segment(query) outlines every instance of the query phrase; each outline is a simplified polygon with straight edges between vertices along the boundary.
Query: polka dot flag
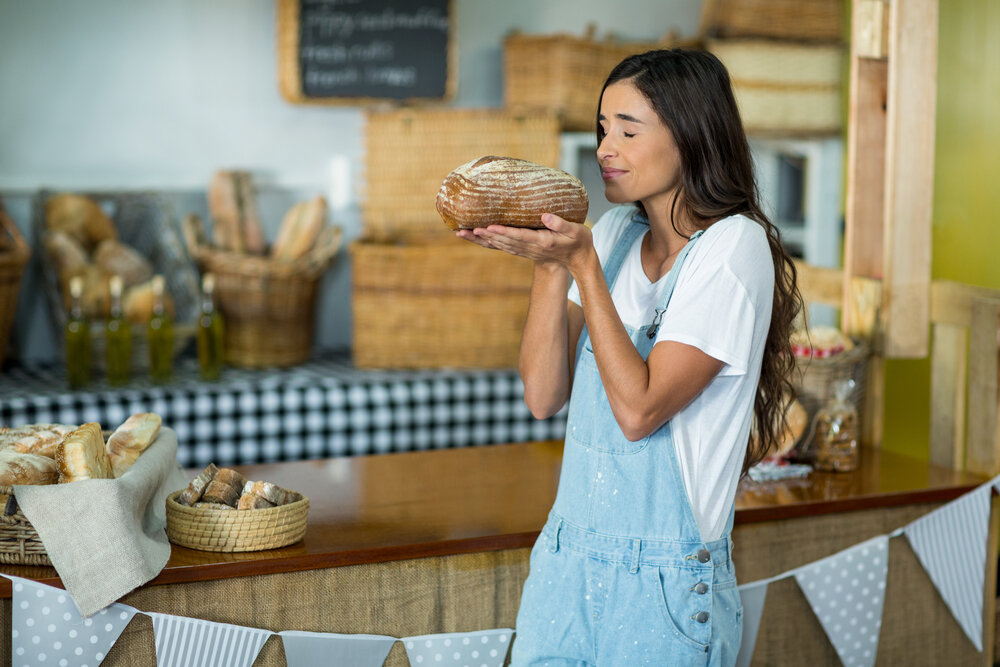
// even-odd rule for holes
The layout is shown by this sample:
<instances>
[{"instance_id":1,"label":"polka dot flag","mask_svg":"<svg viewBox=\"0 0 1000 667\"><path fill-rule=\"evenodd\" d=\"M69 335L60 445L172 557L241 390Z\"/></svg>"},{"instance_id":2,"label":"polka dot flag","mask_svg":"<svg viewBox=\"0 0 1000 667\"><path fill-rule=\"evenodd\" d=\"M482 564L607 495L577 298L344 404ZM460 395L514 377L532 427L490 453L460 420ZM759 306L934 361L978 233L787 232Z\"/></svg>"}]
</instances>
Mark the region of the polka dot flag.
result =
<instances>
[{"instance_id":1,"label":"polka dot flag","mask_svg":"<svg viewBox=\"0 0 1000 667\"><path fill-rule=\"evenodd\" d=\"M115 602L87 618L82 617L70 595L64 590L13 576L5 575L12 583L12 667L43 665L86 667L98 667L136 613L137 609Z\"/></svg>"},{"instance_id":2,"label":"polka dot flag","mask_svg":"<svg viewBox=\"0 0 1000 667\"><path fill-rule=\"evenodd\" d=\"M495 629L475 632L439 634L407 637L402 639L411 667L420 667L425 665L437 667L501 667L504 663L511 641L513 631L509 629Z\"/></svg>"},{"instance_id":3,"label":"polka dot flag","mask_svg":"<svg viewBox=\"0 0 1000 667\"><path fill-rule=\"evenodd\" d=\"M888 569L888 535L882 535L796 570L794 576L844 665L849 667L874 665L878 646Z\"/></svg>"}]
</instances>

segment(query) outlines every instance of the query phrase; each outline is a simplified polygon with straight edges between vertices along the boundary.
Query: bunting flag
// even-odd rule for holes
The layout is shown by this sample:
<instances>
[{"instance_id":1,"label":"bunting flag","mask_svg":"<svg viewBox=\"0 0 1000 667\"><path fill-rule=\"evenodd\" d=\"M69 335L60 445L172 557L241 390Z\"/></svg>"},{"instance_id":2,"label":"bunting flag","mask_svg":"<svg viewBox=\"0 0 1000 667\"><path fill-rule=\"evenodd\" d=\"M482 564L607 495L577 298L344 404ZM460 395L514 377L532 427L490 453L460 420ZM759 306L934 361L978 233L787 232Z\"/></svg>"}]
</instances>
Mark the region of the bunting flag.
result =
<instances>
[{"instance_id":1,"label":"bunting flag","mask_svg":"<svg viewBox=\"0 0 1000 667\"><path fill-rule=\"evenodd\" d=\"M17 577L3 574L12 582L12 665L99 665L138 610L129 606L115 602L85 619L80 614L71 596L64 590Z\"/></svg>"},{"instance_id":2,"label":"bunting flag","mask_svg":"<svg viewBox=\"0 0 1000 667\"><path fill-rule=\"evenodd\" d=\"M389 636L361 634L339 634L296 631L283 631L278 633L282 638L288 667L316 667L332 665L349 665L359 667L377 667L383 664L397 639Z\"/></svg>"},{"instance_id":3,"label":"bunting flag","mask_svg":"<svg viewBox=\"0 0 1000 667\"><path fill-rule=\"evenodd\" d=\"M849 666L875 664L880 630L888 569L888 535L882 535L795 570L794 576L843 663Z\"/></svg>"},{"instance_id":4,"label":"bunting flag","mask_svg":"<svg viewBox=\"0 0 1000 667\"><path fill-rule=\"evenodd\" d=\"M495 629L474 632L438 634L406 637L402 639L411 665L433 665L437 667L463 667L470 665L489 667L501 667L504 663L511 641L513 629Z\"/></svg>"},{"instance_id":5,"label":"bunting flag","mask_svg":"<svg viewBox=\"0 0 1000 667\"><path fill-rule=\"evenodd\" d=\"M219 665L230 667L250 667L268 638L273 632L264 630L152 612L144 612L152 618L157 667L215 667Z\"/></svg>"},{"instance_id":6,"label":"bunting flag","mask_svg":"<svg viewBox=\"0 0 1000 667\"><path fill-rule=\"evenodd\" d=\"M747 667L751 664L768 586L769 580L764 580L739 586L743 609L743 619L742 640L736 663L737 667Z\"/></svg>"},{"instance_id":7,"label":"bunting flag","mask_svg":"<svg viewBox=\"0 0 1000 667\"><path fill-rule=\"evenodd\" d=\"M918 558L946 604L965 633L979 651L983 651L982 638L982 611L986 550L992 481L935 510L907 525L904 531Z\"/></svg>"}]
</instances>

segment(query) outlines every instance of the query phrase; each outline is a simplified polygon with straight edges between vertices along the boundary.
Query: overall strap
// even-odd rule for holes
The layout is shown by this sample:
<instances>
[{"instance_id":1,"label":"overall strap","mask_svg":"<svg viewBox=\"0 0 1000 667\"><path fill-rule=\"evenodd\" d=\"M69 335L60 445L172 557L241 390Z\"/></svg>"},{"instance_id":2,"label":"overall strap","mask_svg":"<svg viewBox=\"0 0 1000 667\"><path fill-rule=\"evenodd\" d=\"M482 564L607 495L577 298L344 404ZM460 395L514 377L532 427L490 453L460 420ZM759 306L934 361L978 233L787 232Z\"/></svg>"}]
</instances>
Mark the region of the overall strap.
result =
<instances>
[{"instance_id":1,"label":"overall strap","mask_svg":"<svg viewBox=\"0 0 1000 667\"><path fill-rule=\"evenodd\" d=\"M664 291L662 300L658 308L656 308L656 314L652 325L647 332L647 336L651 339L655 338L659 328L662 318L667 308L675 287L682 268L687 257L695 242L702 234L704 230L699 229L690 237L688 242L679 254L667 276L667 281Z\"/></svg>"},{"instance_id":2,"label":"overall strap","mask_svg":"<svg viewBox=\"0 0 1000 667\"><path fill-rule=\"evenodd\" d=\"M650 228L647 224L638 221L633 217L617 241L603 267L604 278L610 293L616 281L622 265L635 241ZM589 336L585 323L577 343L575 360L579 360L583 345Z\"/></svg>"}]
</instances>

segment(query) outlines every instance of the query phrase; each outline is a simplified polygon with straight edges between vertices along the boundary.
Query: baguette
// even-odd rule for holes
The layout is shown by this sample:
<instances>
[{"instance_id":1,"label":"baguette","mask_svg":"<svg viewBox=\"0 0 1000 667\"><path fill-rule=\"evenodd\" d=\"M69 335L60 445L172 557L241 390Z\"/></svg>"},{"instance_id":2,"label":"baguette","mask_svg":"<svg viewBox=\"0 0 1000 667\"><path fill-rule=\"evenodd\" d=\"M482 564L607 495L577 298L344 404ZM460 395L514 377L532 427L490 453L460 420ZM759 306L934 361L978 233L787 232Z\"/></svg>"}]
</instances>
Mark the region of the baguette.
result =
<instances>
[{"instance_id":1,"label":"baguette","mask_svg":"<svg viewBox=\"0 0 1000 667\"><path fill-rule=\"evenodd\" d=\"M93 257L95 264L100 267L109 275L120 275L125 286L128 287L142 283L151 279L154 273L152 264L141 254L130 246L113 239L106 239L98 244Z\"/></svg>"},{"instance_id":2,"label":"baguette","mask_svg":"<svg viewBox=\"0 0 1000 667\"><path fill-rule=\"evenodd\" d=\"M436 207L446 225L454 230L488 226L493 224L529 228L543 228L542 213L553 213L570 222L584 223L589 205L588 195L581 181L568 173L515 158L487 156L469 162L455 169L444 179L437 195Z\"/></svg>"},{"instance_id":3,"label":"baguette","mask_svg":"<svg viewBox=\"0 0 1000 667\"><path fill-rule=\"evenodd\" d=\"M83 425L68 434L57 448L55 460L59 469L59 484L90 479L109 479L115 477L106 449L99 423L92 422Z\"/></svg>"},{"instance_id":4,"label":"baguette","mask_svg":"<svg viewBox=\"0 0 1000 667\"><path fill-rule=\"evenodd\" d=\"M9 448L0 451L0 486L12 486L18 484L27 484L36 485L57 483L59 477L59 470L55 461L50 458L36 454L19 452Z\"/></svg>"},{"instance_id":5,"label":"baguette","mask_svg":"<svg viewBox=\"0 0 1000 667\"><path fill-rule=\"evenodd\" d=\"M265 249L263 234L255 203L251 177L248 172L219 170L215 173L209 185L208 200L210 212L214 222L214 239L217 246L240 253L263 254Z\"/></svg>"},{"instance_id":6,"label":"baguette","mask_svg":"<svg viewBox=\"0 0 1000 667\"><path fill-rule=\"evenodd\" d=\"M306 201L298 203L291 207L283 218L278 235L272 248L271 254L276 259L291 261L301 258L314 246L325 223L327 210L326 200L321 195Z\"/></svg>"},{"instance_id":7,"label":"baguette","mask_svg":"<svg viewBox=\"0 0 1000 667\"><path fill-rule=\"evenodd\" d=\"M139 413L131 416L114 431L107 441L106 448L116 478L122 476L157 437L161 426L161 417L154 413Z\"/></svg>"}]
</instances>

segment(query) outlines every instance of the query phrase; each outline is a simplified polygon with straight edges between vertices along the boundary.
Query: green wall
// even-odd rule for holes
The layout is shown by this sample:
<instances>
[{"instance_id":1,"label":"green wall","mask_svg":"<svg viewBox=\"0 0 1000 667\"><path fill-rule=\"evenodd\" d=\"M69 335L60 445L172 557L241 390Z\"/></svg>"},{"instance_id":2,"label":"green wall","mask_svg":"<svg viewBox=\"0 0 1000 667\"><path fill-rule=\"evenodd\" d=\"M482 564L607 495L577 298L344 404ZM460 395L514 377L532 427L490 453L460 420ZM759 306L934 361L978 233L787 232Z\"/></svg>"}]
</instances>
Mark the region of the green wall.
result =
<instances>
[{"instance_id":1,"label":"green wall","mask_svg":"<svg viewBox=\"0 0 1000 667\"><path fill-rule=\"evenodd\" d=\"M932 241L932 278L958 281L1000 290L1000 3L996 0L940 0L938 59L936 146ZM883 447L926 459L929 447L930 363L926 360L892 361L886 363L884 430Z\"/></svg>"}]
</instances>

